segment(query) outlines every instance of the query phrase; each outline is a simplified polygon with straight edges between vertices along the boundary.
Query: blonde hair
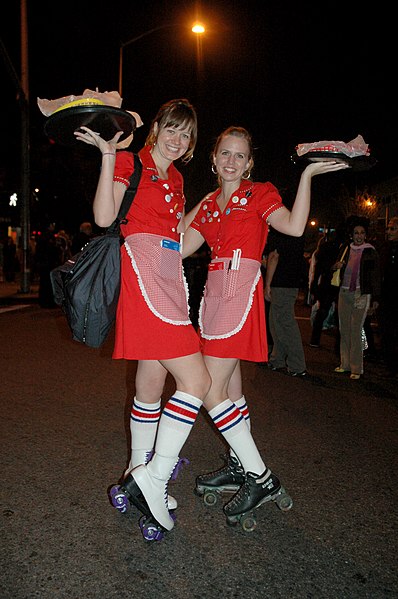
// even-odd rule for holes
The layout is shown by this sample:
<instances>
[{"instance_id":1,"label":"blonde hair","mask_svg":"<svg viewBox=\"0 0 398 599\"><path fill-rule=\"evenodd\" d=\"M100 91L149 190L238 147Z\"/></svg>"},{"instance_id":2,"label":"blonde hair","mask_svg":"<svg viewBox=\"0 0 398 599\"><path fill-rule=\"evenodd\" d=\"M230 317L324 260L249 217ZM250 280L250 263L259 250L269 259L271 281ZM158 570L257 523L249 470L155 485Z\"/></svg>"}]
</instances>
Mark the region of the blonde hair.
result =
<instances>
[{"instance_id":1,"label":"blonde hair","mask_svg":"<svg viewBox=\"0 0 398 599\"><path fill-rule=\"evenodd\" d=\"M250 176L251 171L254 165L253 152L253 148L252 139L250 134L245 128L236 126L230 126L219 135L216 141L211 157L212 164L214 164L214 159L223 138L232 135L240 138L245 139L248 145L248 156L249 166L247 170L243 173L243 178L248 179ZM221 180L219 176L217 176L219 185L221 185Z\"/></svg>"}]
</instances>

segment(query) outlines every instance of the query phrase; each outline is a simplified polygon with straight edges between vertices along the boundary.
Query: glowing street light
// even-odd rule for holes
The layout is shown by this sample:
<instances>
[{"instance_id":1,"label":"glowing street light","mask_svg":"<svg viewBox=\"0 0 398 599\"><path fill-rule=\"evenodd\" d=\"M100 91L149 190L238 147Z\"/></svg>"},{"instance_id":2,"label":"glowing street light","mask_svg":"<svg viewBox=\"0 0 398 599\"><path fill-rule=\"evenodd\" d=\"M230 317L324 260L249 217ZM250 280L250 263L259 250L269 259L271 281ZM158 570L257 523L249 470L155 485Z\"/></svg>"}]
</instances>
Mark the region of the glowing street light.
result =
<instances>
[{"instance_id":1,"label":"glowing street light","mask_svg":"<svg viewBox=\"0 0 398 599\"><path fill-rule=\"evenodd\" d=\"M123 68L123 51L125 47L157 31L172 27L179 27L181 24L173 23L167 23L169 24L164 24L151 29L125 42L120 43L119 54L119 94L122 98L122 90ZM201 23L197 22L192 26L191 31L197 35L202 35L205 31L205 26Z\"/></svg>"},{"instance_id":2,"label":"glowing street light","mask_svg":"<svg viewBox=\"0 0 398 599\"><path fill-rule=\"evenodd\" d=\"M205 32L205 28L203 24L201 23L195 23L192 28L191 31L196 34L202 34Z\"/></svg>"}]
</instances>

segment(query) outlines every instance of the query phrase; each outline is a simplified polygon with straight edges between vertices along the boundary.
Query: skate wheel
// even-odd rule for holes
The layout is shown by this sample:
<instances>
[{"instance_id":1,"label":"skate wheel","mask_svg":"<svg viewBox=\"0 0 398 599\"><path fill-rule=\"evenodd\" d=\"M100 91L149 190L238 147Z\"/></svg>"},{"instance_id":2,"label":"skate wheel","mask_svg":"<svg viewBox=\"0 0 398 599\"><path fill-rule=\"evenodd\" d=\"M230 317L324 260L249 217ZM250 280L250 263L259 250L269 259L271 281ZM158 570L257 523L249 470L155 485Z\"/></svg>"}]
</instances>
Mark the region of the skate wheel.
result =
<instances>
[{"instance_id":1,"label":"skate wheel","mask_svg":"<svg viewBox=\"0 0 398 599\"><path fill-rule=\"evenodd\" d=\"M240 518L240 524L242 529L246 532L252 532L256 527L257 523L255 518L253 514L249 514L244 516Z\"/></svg>"},{"instance_id":2,"label":"skate wheel","mask_svg":"<svg viewBox=\"0 0 398 599\"><path fill-rule=\"evenodd\" d=\"M281 511L289 511L293 506L293 501L291 497L287 494L286 493L282 493L275 500L278 507Z\"/></svg>"},{"instance_id":3,"label":"skate wheel","mask_svg":"<svg viewBox=\"0 0 398 599\"><path fill-rule=\"evenodd\" d=\"M164 531L160 530L158 526L151 522L146 516L142 516L139 521L139 525L143 536L145 540L150 541L161 541L164 537Z\"/></svg>"},{"instance_id":4,"label":"skate wheel","mask_svg":"<svg viewBox=\"0 0 398 599\"><path fill-rule=\"evenodd\" d=\"M208 491L204 493L203 497L203 501L206 506L211 507L215 506L217 504L218 498L217 494L211 491Z\"/></svg>"},{"instance_id":5,"label":"skate wheel","mask_svg":"<svg viewBox=\"0 0 398 599\"><path fill-rule=\"evenodd\" d=\"M237 525L238 521L236 518L233 518L227 517L227 525L231 527L235 527Z\"/></svg>"},{"instance_id":6,"label":"skate wheel","mask_svg":"<svg viewBox=\"0 0 398 599\"><path fill-rule=\"evenodd\" d=\"M110 497L111 503L116 509L122 513L126 512L130 505L129 501L125 493L121 490L119 485L114 485L110 490Z\"/></svg>"}]
</instances>

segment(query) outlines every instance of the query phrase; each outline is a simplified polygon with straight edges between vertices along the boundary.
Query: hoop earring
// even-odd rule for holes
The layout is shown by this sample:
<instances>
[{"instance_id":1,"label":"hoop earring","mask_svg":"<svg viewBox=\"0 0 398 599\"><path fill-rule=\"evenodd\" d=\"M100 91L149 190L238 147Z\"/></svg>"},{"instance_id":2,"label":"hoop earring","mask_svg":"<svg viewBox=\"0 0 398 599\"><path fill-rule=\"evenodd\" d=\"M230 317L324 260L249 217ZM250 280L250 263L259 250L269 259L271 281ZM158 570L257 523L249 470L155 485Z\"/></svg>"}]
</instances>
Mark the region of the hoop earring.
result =
<instances>
[{"instance_id":1,"label":"hoop earring","mask_svg":"<svg viewBox=\"0 0 398 599\"><path fill-rule=\"evenodd\" d=\"M250 178L250 170L246 171L242 176L242 178L246 180Z\"/></svg>"},{"instance_id":2,"label":"hoop earring","mask_svg":"<svg viewBox=\"0 0 398 599\"><path fill-rule=\"evenodd\" d=\"M216 175L218 174L217 171L215 164L213 163L211 167L212 173Z\"/></svg>"}]
</instances>

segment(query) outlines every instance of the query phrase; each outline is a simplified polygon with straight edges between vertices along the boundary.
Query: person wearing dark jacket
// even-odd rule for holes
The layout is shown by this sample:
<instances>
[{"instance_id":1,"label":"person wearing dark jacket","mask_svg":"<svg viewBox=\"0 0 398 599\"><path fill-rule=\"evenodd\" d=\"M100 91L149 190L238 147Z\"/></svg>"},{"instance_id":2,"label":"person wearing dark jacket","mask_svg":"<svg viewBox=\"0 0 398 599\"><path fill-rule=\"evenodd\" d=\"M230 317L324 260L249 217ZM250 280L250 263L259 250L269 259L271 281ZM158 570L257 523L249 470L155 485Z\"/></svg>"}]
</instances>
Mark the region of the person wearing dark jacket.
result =
<instances>
[{"instance_id":1,"label":"person wearing dark jacket","mask_svg":"<svg viewBox=\"0 0 398 599\"><path fill-rule=\"evenodd\" d=\"M270 328L273 340L273 347L267 366L272 370L287 370L288 374L302 378L308 377L301 333L295 317L295 305L299 291L308 276L306 269L304 254L304 235L297 237L283 234L271 228L267 243L268 255L264 294L266 300L270 301Z\"/></svg>"},{"instance_id":2,"label":"person wearing dark jacket","mask_svg":"<svg viewBox=\"0 0 398 599\"><path fill-rule=\"evenodd\" d=\"M320 347L321 334L323 330L324 322L329 313L333 303L337 304L338 292L338 287L331 285L332 267L334 265L339 254L340 240L337 238L327 240L322 243L317 250L315 256L315 264L313 280L311 284L310 290L315 302L318 302L318 308L313 322L310 343L310 347L316 348Z\"/></svg>"},{"instance_id":3,"label":"person wearing dark jacket","mask_svg":"<svg viewBox=\"0 0 398 599\"><path fill-rule=\"evenodd\" d=\"M378 313L379 323L380 321L382 353L385 366L389 377L397 377L398 373L398 216L394 216L389 220L386 231L386 242L380 249L381 274L382 278L380 307Z\"/></svg>"},{"instance_id":4,"label":"person wearing dark jacket","mask_svg":"<svg viewBox=\"0 0 398 599\"><path fill-rule=\"evenodd\" d=\"M93 236L93 230L91 222L84 222L80 224L79 231L77 235L73 237L72 242L71 251L72 249L72 255L74 255L81 251L82 248L90 241Z\"/></svg>"},{"instance_id":5,"label":"person wearing dark jacket","mask_svg":"<svg viewBox=\"0 0 398 599\"><path fill-rule=\"evenodd\" d=\"M340 268L341 284L338 299L338 307L340 338L340 365L335 368L335 372L340 373L350 372L350 378L357 381L363 373L363 325L369 309L377 310L380 294L380 265L379 256L373 245L366 243L367 228L368 220L359 217L351 221L351 242L344 256L344 262L340 259L334 264L334 269ZM341 249L341 256L347 246Z\"/></svg>"}]
</instances>

